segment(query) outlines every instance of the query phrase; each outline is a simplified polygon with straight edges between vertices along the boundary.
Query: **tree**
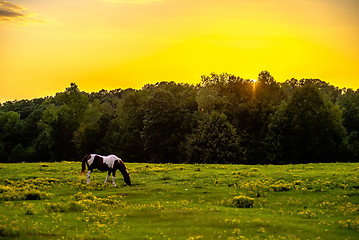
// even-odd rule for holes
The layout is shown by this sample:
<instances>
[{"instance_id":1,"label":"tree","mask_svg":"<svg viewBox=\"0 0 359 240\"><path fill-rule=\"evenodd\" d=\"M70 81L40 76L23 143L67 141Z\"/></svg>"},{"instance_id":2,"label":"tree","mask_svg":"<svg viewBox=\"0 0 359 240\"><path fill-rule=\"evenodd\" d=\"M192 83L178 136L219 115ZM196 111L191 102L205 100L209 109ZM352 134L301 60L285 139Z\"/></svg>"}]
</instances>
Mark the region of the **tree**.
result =
<instances>
[{"instance_id":1,"label":"tree","mask_svg":"<svg viewBox=\"0 0 359 240\"><path fill-rule=\"evenodd\" d=\"M49 143L49 150L52 160L57 161L78 159L81 156L78 154L74 139L74 134L79 127L88 106L88 100L87 96L80 92L76 84L72 83L70 87L65 90L65 92L57 94L54 100L60 105L50 104L44 112L43 120L44 122L43 127L45 130L40 139ZM47 136L50 139L46 139Z\"/></svg>"},{"instance_id":2,"label":"tree","mask_svg":"<svg viewBox=\"0 0 359 240\"><path fill-rule=\"evenodd\" d=\"M205 113L204 112L203 119L199 121L198 126L192 134L188 135L186 145L186 150L189 163L241 163L241 160L239 144L239 138L234 128L227 120L226 115L214 111L209 114Z\"/></svg>"},{"instance_id":3,"label":"tree","mask_svg":"<svg viewBox=\"0 0 359 240\"><path fill-rule=\"evenodd\" d=\"M280 84L277 83L268 71L262 71L259 75L257 81L241 81L242 90L238 92L239 97L235 98L234 101L230 101L230 106L234 106L231 109L225 112L227 116L231 116L229 119L236 128L241 139L241 146L243 150L243 155L245 163L251 164L264 163L266 162L266 154L267 150L265 144L265 139L268 133L268 126L271 120L271 118L280 104L287 99L288 96ZM230 86L228 92L230 93L231 89L236 86Z\"/></svg>"},{"instance_id":4,"label":"tree","mask_svg":"<svg viewBox=\"0 0 359 240\"><path fill-rule=\"evenodd\" d=\"M274 79L271 75L270 72L267 71L263 71L259 74L257 82L260 84L266 85L268 86L272 85L276 85L276 81Z\"/></svg>"},{"instance_id":5,"label":"tree","mask_svg":"<svg viewBox=\"0 0 359 240\"><path fill-rule=\"evenodd\" d=\"M0 142L0 162L7 162L8 160L8 153L6 151L4 146L2 145L4 144Z\"/></svg>"},{"instance_id":6,"label":"tree","mask_svg":"<svg viewBox=\"0 0 359 240\"><path fill-rule=\"evenodd\" d=\"M336 87L335 87L326 82L319 79L304 79L298 80L293 78L291 79L286 81L285 84L289 84L292 88L292 89L296 89L297 88L308 84L317 87L323 95L329 99L334 103L336 102L337 98L341 95L342 91L343 90Z\"/></svg>"},{"instance_id":7,"label":"tree","mask_svg":"<svg viewBox=\"0 0 359 240\"><path fill-rule=\"evenodd\" d=\"M355 91L351 89L347 89L344 94L339 97L338 102L342 110L343 114L343 124L347 131L348 131L348 135L345 140L345 145L344 150L347 156L348 160L359 162L359 90Z\"/></svg>"},{"instance_id":8,"label":"tree","mask_svg":"<svg viewBox=\"0 0 359 240\"><path fill-rule=\"evenodd\" d=\"M98 92L88 93L81 92L75 82L54 97L6 102L0 105L0 161L55 161L79 159L85 153L117 154L127 161L178 162L238 162L251 164L270 163L333 161L359 161L359 90L340 89L318 79L292 79L282 83L277 83L268 71L262 71L259 75L257 81L242 78L226 73L203 76L200 84L194 85L163 82L145 85L141 90L128 89L102 90ZM224 147L216 148L225 134L229 148ZM205 145L206 137L210 138L211 145ZM209 158L208 151L214 154L216 159ZM228 156L219 156L226 151ZM204 155L196 154L195 149ZM237 142L236 148L232 142Z\"/></svg>"},{"instance_id":9,"label":"tree","mask_svg":"<svg viewBox=\"0 0 359 240\"><path fill-rule=\"evenodd\" d=\"M325 99L317 88L308 84L296 89L288 102L281 105L275 114L272 121L269 126L269 133L267 138L271 151L269 155L272 163L297 163L320 162L329 162L338 160L339 147L341 144L345 135L345 130L342 124L341 112L338 106Z\"/></svg>"},{"instance_id":10,"label":"tree","mask_svg":"<svg viewBox=\"0 0 359 240\"><path fill-rule=\"evenodd\" d=\"M21 140L21 126L22 126L20 118L20 114L17 113L13 111L4 112L0 111L0 143L2 146L2 157L7 158L7 157L11 152L16 145L18 145ZM7 162L8 160L9 159L5 159L1 161Z\"/></svg>"},{"instance_id":11,"label":"tree","mask_svg":"<svg viewBox=\"0 0 359 240\"><path fill-rule=\"evenodd\" d=\"M117 154L128 162L140 162L145 160L144 144L141 135L143 128L143 121L145 114L145 105L150 95L148 90L143 90L141 91L133 91L124 97L119 104L109 125L104 141L107 149L102 149L105 151Z\"/></svg>"},{"instance_id":12,"label":"tree","mask_svg":"<svg viewBox=\"0 0 359 240\"><path fill-rule=\"evenodd\" d=\"M348 131L349 133L354 131L359 132L359 91L358 89L355 93L352 89L348 89L343 95L339 97L338 102L339 106L340 106L343 112L343 122L344 126Z\"/></svg>"},{"instance_id":13,"label":"tree","mask_svg":"<svg viewBox=\"0 0 359 240\"><path fill-rule=\"evenodd\" d=\"M87 109L85 113L83 118L74 134L74 142L77 148L79 149L80 155L83 155L91 153L98 152L99 148L101 148L101 145L106 134L110 119L110 115L114 114L111 112L107 114L103 109L110 104L107 102L100 104L98 99L92 103ZM105 107L102 105L106 105Z\"/></svg>"},{"instance_id":14,"label":"tree","mask_svg":"<svg viewBox=\"0 0 359 240\"><path fill-rule=\"evenodd\" d=\"M154 93L152 98L147 102L143 124L144 126L142 133L142 138L144 142L145 151L152 161L161 162L172 161L177 158L177 147L179 143L178 134L181 119L179 106L176 103L173 94L169 91L160 89Z\"/></svg>"},{"instance_id":15,"label":"tree","mask_svg":"<svg viewBox=\"0 0 359 240\"><path fill-rule=\"evenodd\" d=\"M214 110L226 114L232 112L234 104L233 103L237 101L239 96L240 100L246 94L243 90L243 79L226 73L218 74L213 73L209 76L203 75L201 83L197 93L196 100L200 109L205 111L210 112Z\"/></svg>"},{"instance_id":16,"label":"tree","mask_svg":"<svg viewBox=\"0 0 359 240\"><path fill-rule=\"evenodd\" d=\"M177 162L181 161L182 155L181 146L185 139L185 135L191 131L192 121L193 121L192 116L193 111L197 111L198 107L195 100L195 91L189 85L183 84L176 84L173 82L168 83L160 83L153 86L148 86L147 88L151 93L151 98L145 103L145 113L143 121L143 129L141 135L144 145L146 154L152 161L161 162Z\"/></svg>"},{"instance_id":17,"label":"tree","mask_svg":"<svg viewBox=\"0 0 359 240\"><path fill-rule=\"evenodd\" d=\"M347 144L346 146L347 148L343 150L347 150L347 160L350 161L359 162L359 132L355 131L353 131L346 137L345 142Z\"/></svg>"}]
</instances>

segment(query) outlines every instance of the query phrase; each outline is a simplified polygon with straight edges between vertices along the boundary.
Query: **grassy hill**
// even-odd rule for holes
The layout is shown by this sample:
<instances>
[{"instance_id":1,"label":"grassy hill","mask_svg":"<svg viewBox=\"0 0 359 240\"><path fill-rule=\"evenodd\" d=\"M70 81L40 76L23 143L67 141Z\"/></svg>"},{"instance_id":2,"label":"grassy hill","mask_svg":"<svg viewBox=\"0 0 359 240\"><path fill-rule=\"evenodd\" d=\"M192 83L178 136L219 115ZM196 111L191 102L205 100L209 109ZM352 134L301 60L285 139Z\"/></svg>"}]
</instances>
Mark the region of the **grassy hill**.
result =
<instances>
[{"instance_id":1,"label":"grassy hill","mask_svg":"<svg viewBox=\"0 0 359 240\"><path fill-rule=\"evenodd\" d=\"M116 180L118 187L103 183L107 173L96 171L91 175L91 184L86 184L85 176L79 178L80 162L62 162L58 163L34 163L0 164L0 236L4 238L33 239L213 239L359 239L359 163L308 164L304 165L258 165L254 166L238 165L205 165L128 163L127 167L130 173L133 185L128 188L123 181L122 176L118 171Z\"/></svg>"}]
</instances>

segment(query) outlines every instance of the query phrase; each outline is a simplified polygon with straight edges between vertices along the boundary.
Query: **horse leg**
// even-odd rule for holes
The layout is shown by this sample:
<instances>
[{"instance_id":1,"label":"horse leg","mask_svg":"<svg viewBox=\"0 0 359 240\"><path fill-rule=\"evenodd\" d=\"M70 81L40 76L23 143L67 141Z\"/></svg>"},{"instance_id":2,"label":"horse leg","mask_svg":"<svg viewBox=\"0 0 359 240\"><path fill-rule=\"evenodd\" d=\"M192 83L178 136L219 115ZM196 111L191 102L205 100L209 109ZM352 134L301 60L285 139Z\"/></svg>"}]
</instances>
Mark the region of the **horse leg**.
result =
<instances>
[{"instance_id":1,"label":"horse leg","mask_svg":"<svg viewBox=\"0 0 359 240\"><path fill-rule=\"evenodd\" d=\"M87 183L90 183L90 176L92 172L92 170L89 170L87 173Z\"/></svg>"},{"instance_id":2,"label":"horse leg","mask_svg":"<svg viewBox=\"0 0 359 240\"><path fill-rule=\"evenodd\" d=\"M115 186L117 186L115 182L115 172L117 171L113 171L112 174L113 174L112 181L113 186L117 187Z\"/></svg>"},{"instance_id":3,"label":"horse leg","mask_svg":"<svg viewBox=\"0 0 359 240\"><path fill-rule=\"evenodd\" d=\"M112 171L108 171L108 174L104 182L104 184L106 184L110 176L111 172Z\"/></svg>"}]
</instances>

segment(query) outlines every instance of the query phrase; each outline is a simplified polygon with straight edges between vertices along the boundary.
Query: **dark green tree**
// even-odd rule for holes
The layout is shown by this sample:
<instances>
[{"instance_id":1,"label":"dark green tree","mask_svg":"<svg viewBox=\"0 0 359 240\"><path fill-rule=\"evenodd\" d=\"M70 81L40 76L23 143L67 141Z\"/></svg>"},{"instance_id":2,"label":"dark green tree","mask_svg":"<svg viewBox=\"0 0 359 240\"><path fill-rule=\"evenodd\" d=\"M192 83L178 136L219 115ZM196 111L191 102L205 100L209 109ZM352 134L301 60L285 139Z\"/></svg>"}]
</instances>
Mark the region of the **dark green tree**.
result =
<instances>
[{"instance_id":1,"label":"dark green tree","mask_svg":"<svg viewBox=\"0 0 359 240\"><path fill-rule=\"evenodd\" d=\"M141 135L143 128L143 121L145 114L145 105L148 100L150 95L148 90L144 90L140 91L133 91L124 97L119 104L114 114L114 117L109 124L109 127L104 142L108 152L115 153L126 161L129 162L140 162L145 160L144 144Z\"/></svg>"},{"instance_id":2,"label":"dark green tree","mask_svg":"<svg viewBox=\"0 0 359 240\"><path fill-rule=\"evenodd\" d=\"M114 109L111 107L109 102L105 102L101 104L97 98L87 109L85 113L83 118L74 134L74 142L80 153L82 155L93 153L101 152L102 145L108 129L110 120L114 113Z\"/></svg>"},{"instance_id":3,"label":"dark green tree","mask_svg":"<svg viewBox=\"0 0 359 240\"><path fill-rule=\"evenodd\" d=\"M4 146L2 142L0 142L0 162L8 162L8 155L7 151L6 151Z\"/></svg>"},{"instance_id":4,"label":"dark green tree","mask_svg":"<svg viewBox=\"0 0 359 240\"><path fill-rule=\"evenodd\" d=\"M351 89L346 89L344 94L338 98L338 102L342 110L343 114L343 126L347 129L348 133L347 137L345 141L344 150L344 154L349 160L359 162L359 90L355 91Z\"/></svg>"},{"instance_id":5,"label":"dark green tree","mask_svg":"<svg viewBox=\"0 0 359 240\"><path fill-rule=\"evenodd\" d=\"M293 89L297 89L295 88L301 87L308 84L317 87L323 95L329 99L334 103L335 103L342 93L342 89L340 89L326 82L319 79L304 79L298 80L293 78L291 79L286 81L285 84L289 84L292 88Z\"/></svg>"},{"instance_id":6,"label":"dark green tree","mask_svg":"<svg viewBox=\"0 0 359 240\"><path fill-rule=\"evenodd\" d=\"M151 161L162 162L177 162L181 161L182 155L181 146L185 139L185 135L191 131L193 111L197 111L198 107L195 100L195 91L188 85L176 84L172 82L168 83L161 83L148 87L148 90L151 91L151 97L147 102L145 106L145 113L143 121L143 130L141 135L144 145L146 154Z\"/></svg>"},{"instance_id":7,"label":"dark green tree","mask_svg":"<svg viewBox=\"0 0 359 240\"><path fill-rule=\"evenodd\" d=\"M343 124L349 133L354 131L359 132L359 90L355 91L351 90L353 89L347 89L343 95L339 97L338 102L343 112Z\"/></svg>"},{"instance_id":8,"label":"dark green tree","mask_svg":"<svg viewBox=\"0 0 359 240\"><path fill-rule=\"evenodd\" d=\"M18 112L10 111L4 112L0 111L0 142L2 146L2 156L5 158L1 161L6 162L11 161L8 159L4 157L7 157L12 152L13 148L21 142L21 135L22 123L20 119L20 114L16 113ZM21 161L23 161L23 159L16 159L16 162Z\"/></svg>"},{"instance_id":9,"label":"dark green tree","mask_svg":"<svg viewBox=\"0 0 359 240\"><path fill-rule=\"evenodd\" d=\"M203 117L199 122L197 127L192 134L188 135L186 145L186 151L189 163L242 163L240 147L239 146L239 138L234 127L228 122L226 116L214 111L209 114L203 112Z\"/></svg>"},{"instance_id":10,"label":"dark green tree","mask_svg":"<svg viewBox=\"0 0 359 240\"><path fill-rule=\"evenodd\" d=\"M88 99L86 95L80 92L78 86L72 82L71 86L62 93L57 94L55 98L55 102L60 105L50 104L44 112L43 121L43 134L37 139L47 142L51 159L55 161L70 160L77 160L80 156L77 150L74 139L74 134L80 126L80 122L83 120L88 104Z\"/></svg>"},{"instance_id":11,"label":"dark green tree","mask_svg":"<svg viewBox=\"0 0 359 240\"><path fill-rule=\"evenodd\" d=\"M158 162L170 162L174 160L177 161L178 152L177 147L179 143L178 132L180 130L181 118L179 106L176 103L173 94L169 91L160 89L154 93L151 99L147 102L143 124L144 126L142 133L142 138L144 142L145 150L151 161Z\"/></svg>"},{"instance_id":12,"label":"dark green tree","mask_svg":"<svg viewBox=\"0 0 359 240\"><path fill-rule=\"evenodd\" d=\"M345 129L342 124L341 112L338 106L333 104L324 98L319 90L315 86L307 84L296 89L289 101L281 105L275 114L272 121L269 126L269 133L267 139L269 143L268 148L271 150L269 155L272 163L297 163L320 162L329 162L338 160L339 147L342 143L345 133Z\"/></svg>"},{"instance_id":13,"label":"dark green tree","mask_svg":"<svg viewBox=\"0 0 359 240\"><path fill-rule=\"evenodd\" d=\"M344 151L344 156L348 158L347 159L343 159L341 160L348 161L359 162L359 132L355 131L353 131L347 136L345 140Z\"/></svg>"}]
</instances>

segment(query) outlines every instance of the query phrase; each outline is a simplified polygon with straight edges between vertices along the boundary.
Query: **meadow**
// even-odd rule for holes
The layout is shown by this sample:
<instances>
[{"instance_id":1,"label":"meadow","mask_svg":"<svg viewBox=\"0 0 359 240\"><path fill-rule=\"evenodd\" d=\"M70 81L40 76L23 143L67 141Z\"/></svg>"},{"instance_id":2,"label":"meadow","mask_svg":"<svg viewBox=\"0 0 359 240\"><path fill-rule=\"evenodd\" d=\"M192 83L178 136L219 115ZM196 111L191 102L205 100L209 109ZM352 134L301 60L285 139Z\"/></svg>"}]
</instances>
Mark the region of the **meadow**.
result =
<instances>
[{"instance_id":1,"label":"meadow","mask_svg":"<svg viewBox=\"0 0 359 240\"><path fill-rule=\"evenodd\" d=\"M6 239L189 239L359 239L359 163L340 163L285 165L235 165L127 163L133 185L127 187L118 171L116 181L118 187L103 183L107 173L96 171L91 175L91 184L86 184L85 176L79 177L81 162L55 162L53 163L26 163L0 164L0 238Z\"/></svg>"}]
</instances>

